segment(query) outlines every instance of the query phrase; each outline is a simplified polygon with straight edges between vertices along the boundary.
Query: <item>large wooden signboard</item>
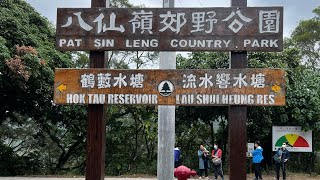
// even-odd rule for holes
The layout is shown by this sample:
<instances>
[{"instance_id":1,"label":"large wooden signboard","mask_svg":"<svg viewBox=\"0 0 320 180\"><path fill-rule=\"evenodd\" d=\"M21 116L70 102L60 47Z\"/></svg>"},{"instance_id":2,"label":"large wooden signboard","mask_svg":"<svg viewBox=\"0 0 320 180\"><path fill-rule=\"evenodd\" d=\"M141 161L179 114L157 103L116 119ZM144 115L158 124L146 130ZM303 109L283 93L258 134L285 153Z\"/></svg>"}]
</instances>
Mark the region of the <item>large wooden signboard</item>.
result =
<instances>
[{"instance_id":1,"label":"large wooden signboard","mask_svg":"<svg viewBox=\"0 0 320 180\"><path fill-rule=\"evenodd\" d=\"M58 8L57 15L56 48L63 51L80 50L93 50L98 51L111 50L164 51L282 51L283 47L283 7L216 7L212 8L124 8Z\"/></svg>"},{"instance_id":2,"label":"large wooden signboard","mask_svg":"<svg viewBox=\"0 0 320 180\"><path fill-rule=\"evenodd\" d=\"M58 104L135 104L158 105L171 105L204 106L227 105L278 106L285 105L285 92L284 71L279 69L229 69L207 70L118 70L96 69L56 69L55 73L54 92L54 102Z\"/></svg>"}]
</instances>

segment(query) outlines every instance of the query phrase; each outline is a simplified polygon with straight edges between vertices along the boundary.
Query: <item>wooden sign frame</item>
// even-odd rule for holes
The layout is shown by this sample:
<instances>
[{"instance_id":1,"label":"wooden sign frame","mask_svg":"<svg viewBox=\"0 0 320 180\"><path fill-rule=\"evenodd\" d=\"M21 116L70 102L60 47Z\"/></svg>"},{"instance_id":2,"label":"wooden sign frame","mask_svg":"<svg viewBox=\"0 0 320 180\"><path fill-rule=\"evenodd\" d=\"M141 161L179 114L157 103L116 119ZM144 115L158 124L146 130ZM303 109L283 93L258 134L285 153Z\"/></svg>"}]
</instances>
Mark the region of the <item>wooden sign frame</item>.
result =
<instances>
[{"instance_id":1,"label":"wooden sign frame","mask_svg":"<svg viewBox=\"0 0 320 180\"><path fill-rule=\"evenodd\" d=\"M283 47L283 7L215 7L213 8L58 8L57 14L56 46L60 51L83 50L93 50L97 51L112 50L145 51L282 51Z\"/></svg>"},{"instance_id":2,"label":"wooden sign frame","mask_svg":"<svg viewBox=\"0 0 320 180\"><path fill-rule=\"evenodd\" d=\"M278 106L285 105L285 90L284 71L280 69L228 69L206 70L118 70L96 69L56 69L55 78L54 102L58 104L122 104L169 105L198 106L214 106L239 105L262 106Z\"/></svg>"}]
</instances>

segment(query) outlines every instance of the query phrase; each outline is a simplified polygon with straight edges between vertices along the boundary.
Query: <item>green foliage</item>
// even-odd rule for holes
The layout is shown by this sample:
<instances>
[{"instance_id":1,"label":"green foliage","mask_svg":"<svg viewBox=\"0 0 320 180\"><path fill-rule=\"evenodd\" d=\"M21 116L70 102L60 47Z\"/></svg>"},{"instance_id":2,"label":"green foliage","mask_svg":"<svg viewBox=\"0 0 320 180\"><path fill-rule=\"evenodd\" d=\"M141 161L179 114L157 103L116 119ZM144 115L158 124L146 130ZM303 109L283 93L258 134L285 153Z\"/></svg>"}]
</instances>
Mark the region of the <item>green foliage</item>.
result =
<instances>
[{"instance_id":1,"label":"green foliage","mask_svg":"<svg viewBox=\"0 0 320 180\"><path fill-rule=\"evenodd\" d=\"M315 153L315 155L316 157L314 162L313 162L315 165L314 172L318 174L320 174L320 155L319 151Z\"/></svg>"},{"instance_id":2,"label":"green foliage","mask_svg":"<svg viewBox=\"0 0 320 180\"><path fill-rule=\"evenodd\" d=\"M1 36L0 37L0 60L3 61L6 59L10 58L10 52L8 48L6 46L6 39ZM0 67L2 67L1 65Z\"/></svg>"},{"instance_id":3,"label":"green foliage","mask_svg":"<svg viewBox=\"0 0 320 180\"><path fill-rule=\"evenodd\" d=\"M36 174L40 172L41 170L41 165L37 158L35 154L32 153L26 156L18 156L11 147L8 146L3 144L0 144L0 176L9 176L23 174Z\"/></svg>"},{"instance_id":4,"label":"green foliage","mask_svg":"<svg viewBox=\"0 0 320 180\"><path fill-rule=\"evenodd\" d=\"M127 0L113 0L111 1L110 2L110 7L123 8L130 8L135 7Z\"/></svg>"},{"instance_id":5,"label":"green foliage","mask_svg":"<svg viewBox=\"0 0 320 180\"><path fill-rule=\"evenodd\" d=\"M189 57L184 57L180 55L177 56L177 69L209 69L224 68L228 68L229 66L229 58L228 53L214 52L194 52L190 54L189 53Z\"/></svg>"},{"instance_id":6,"label":"green foliage","mask_svg":"<svg viewBox=\"0 0 320 180\"><path fill-rule=\"evenodd\" d=\"M107 142L106 153L106 173L112 175L117 175L135 173L156 173L156 163L157 156L156 152L157 144L157 122L155 107L133 106L109 106L108 111L108 117L107 134L106 138ZM155 166L149 166L154 164Z\"/></svg>"},{"instance_id":7,"label":"green foliage","mask_svg":"<svg viewBox=\"0 0 320 180\"><path fill-rule=\"evenodd\" d=\"M12 47L17 44L22 45L29 46L38 47L47 43L54 41L54 31L49 25L48 21L42 17L29 5L25 1L17 0L7 0L1 1L0 8L0 13L2 17L0 21L0 27L2 27L0 32L0 36L6 37L7 41L7 47Z\"/></svg>"},{"instance_id":8,"label":"green foliage","mask_svg":"<svg viewBox=\"0 0 320 180\"><path fill-rule=\"evenodd\" d=\"M265 52L259 53L249 53L248 58L248 64L250 68L279 68L287 70L290 70L290 68L294 68L298 67L300 62L301 56L299 55L300 51L298 49L294 48L288 48L283 50L283 52L279 53L269 53Z\"/></svg>"},{"instance_id":9,"label":"green foliage","mask_svg":"<svg viewBox=\"0 0 320 180\"><path fill-rule=\"evenodd\" d=\"M303 62L307 67L312 69L316 68L318 69L320 65L320 12L320 7L319 7L315 9L314 8L315 17L311 19L307 20L302 20L292 34L293 45L297 47L301 50L302 55L304 56L304 60Z\"/></svg>"},{"instance_id":10,"label":"green foliage","mask_svg":"<svg viewBox=\"0 0 320 180\"><path fill-rule=\"evenodd\" d=\"M20 0L6 0L0 2L0 12L2 16L0 23L0 123L0 143L1 147L5 147L2 152L11 153L1 163L6 164L6 170L2 172L8 175L15 175L45 173L56 173L65 169L69 170L75 167L83 166L84 160L83 155L77 156L84 153L85 126L87 113L82 107L75 107L77 108L57 106L52 103L54 68L59 67L71 67L73 64L70 53L62 53L54 49L54 30L45 18L41 17L33 8L24 1Z\"/></svg>"},{"instance_id":11,"label":"green foliage","mask_svg":"<svg viewBox=\"0 0 320 180\"><path fill-rule=\"evenodd\" d=\"M291 123L297 124L303 126L303 128L307 130L310 129L316 130L320 130L320 120L319 122L320 116L320 71L318 70L315 71L308 69L301 68L303 69L296 69L292 75L293 82L291 84L288 88L287 97L288 97L287 102L288 110L287 114L291 115Z\"/></svg>"}]
</instances>

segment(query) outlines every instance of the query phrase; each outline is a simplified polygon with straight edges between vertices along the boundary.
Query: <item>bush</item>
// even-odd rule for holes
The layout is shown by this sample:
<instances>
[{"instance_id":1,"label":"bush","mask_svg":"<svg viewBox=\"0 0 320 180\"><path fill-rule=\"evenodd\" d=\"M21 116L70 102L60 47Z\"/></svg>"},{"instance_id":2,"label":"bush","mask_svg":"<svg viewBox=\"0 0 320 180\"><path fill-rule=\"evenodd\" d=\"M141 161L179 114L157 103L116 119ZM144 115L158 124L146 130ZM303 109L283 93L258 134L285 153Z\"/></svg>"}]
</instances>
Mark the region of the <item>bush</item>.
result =
<instances>
[{"instance_id":1,"label":"bush","mask_svg":"<svg viewBox=\"0 0 320 180\"><path fill-rule=\"evenodd\" d=\"M41 166L38 159L37 158L38 156L34 154L31 154L27 156L19 156L14 152L12 148L4 144L0 144L0 176L12 176L30 174L36 174L40 172Z\"/></svg>"},{"instance_id":2,"label":"bush","mask_svg":"<svg viewBox=\"0 0 320 180\"><path fill-rule=\"evenodd\" d=\"M315 159L315 163L314 172L318 174L320 174L320 152L316 152L315 155L316 156Z\"/></svg>"}]
</instances>

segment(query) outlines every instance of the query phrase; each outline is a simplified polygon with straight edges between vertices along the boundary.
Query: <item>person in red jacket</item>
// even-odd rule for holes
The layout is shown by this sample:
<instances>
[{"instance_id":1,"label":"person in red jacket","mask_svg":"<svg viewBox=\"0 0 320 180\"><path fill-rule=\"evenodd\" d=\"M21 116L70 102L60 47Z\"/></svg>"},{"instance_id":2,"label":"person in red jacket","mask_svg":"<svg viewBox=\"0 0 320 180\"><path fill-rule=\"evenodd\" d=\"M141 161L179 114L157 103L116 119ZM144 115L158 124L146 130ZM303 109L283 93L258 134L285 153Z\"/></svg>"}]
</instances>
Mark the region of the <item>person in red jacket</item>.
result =
<instances>
[{"instance_id":1,"label":"person in red jacket","mask_svg":"<svg viewBox=\"0 0 320 180\"><path fill-rule=\"evenodd\" d=\"M224 179L222 168L222 160L221 162L222 154L222 150L218 148L218 147L217 143L214 143L214 151L213 149L212 154L213 166L215 179L217 179L219 175L220 177L221 175L222 180Z\"/></svg>"}]
</instances>

